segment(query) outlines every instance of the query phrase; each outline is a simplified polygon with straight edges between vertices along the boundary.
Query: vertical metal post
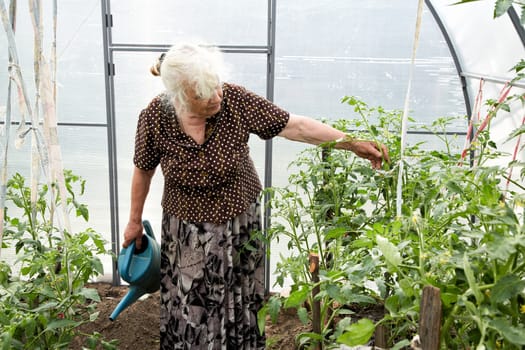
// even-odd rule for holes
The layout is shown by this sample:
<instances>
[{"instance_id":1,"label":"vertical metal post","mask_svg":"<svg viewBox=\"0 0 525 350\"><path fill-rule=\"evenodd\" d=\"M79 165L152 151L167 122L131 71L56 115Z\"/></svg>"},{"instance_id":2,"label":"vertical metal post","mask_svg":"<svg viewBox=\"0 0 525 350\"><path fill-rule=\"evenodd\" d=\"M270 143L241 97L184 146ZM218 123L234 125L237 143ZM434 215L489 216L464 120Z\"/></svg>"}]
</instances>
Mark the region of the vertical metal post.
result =
<instances>
[{"instance_id":1,"label":"vertical metal post","mask_svg":"<svg viewBox=\"0 0 525 350\"><path fill-rule=\"evenodd\" d=\"M110 199L111 235L112 252L117 256L120 249L119 225L118 210L118 181L117 170L116 147L116 138L114 92L114 72L113 53L111 49L112 43L112 17L110 9L110 0L102 0L101 6L103 29L104 65L105 75L107 128L109 179ZM113 285L120 285L120 278L115 260L112 266L112 281Z\"/></svg>"},{"instance_id":2,"label":"vertical metal post","mask_svg":"<svg viewBox=\"0 0 525 350\"><path fill-rule=\"evenodd\" d=\"M267 75L266 96L268 100L273 101L274 96L275 66L275 40L276 18L276 0L268 0L268 36L267 43L268 47L267 56ZM268 188L272 186L272 160L273 144L271 139L266 141L265 148L265 162L264 183L264 187ZM269 200L268 194L264 194L264 232L266 237L271 223L271 210L267 204ZM270 287L270 258L269 254L265 254L265 293L268 294ZM270 249L269 245L266 249Z\"/></svg>"}]
</instances>

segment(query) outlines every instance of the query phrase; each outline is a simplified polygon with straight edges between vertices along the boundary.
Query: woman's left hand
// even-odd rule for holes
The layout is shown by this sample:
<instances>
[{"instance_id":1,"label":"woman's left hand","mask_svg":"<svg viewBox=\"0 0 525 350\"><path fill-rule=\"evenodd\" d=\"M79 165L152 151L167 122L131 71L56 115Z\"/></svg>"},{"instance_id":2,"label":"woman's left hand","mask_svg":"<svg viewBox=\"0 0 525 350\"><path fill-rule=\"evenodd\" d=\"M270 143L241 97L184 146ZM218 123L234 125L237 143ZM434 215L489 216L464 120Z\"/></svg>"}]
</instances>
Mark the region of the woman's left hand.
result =
<instances>
[{"instance_id":1,"label":"woman's left hand","mask_svg":"<svg viewBox=\"0 0 525 350\"><path fill-rule=\"evenodd\" d=\"M383 161L390 164L390 160L387 147L383 144L380 144L374 141L360 140L350 140L346 141L342 141L337 143L336 148L349 150L353 152L358 156L362 158L370 160L371 164L374 169L381 169Z\"/></svg>"},{"instance_id":2,"label":"woman's left hand","mask_svg":"<svg viewBox=\"0 0 525 350\"><path fill-rule=\"evenodd\" d=\"M381 169L383 161L390 163L387 147L385 145L372 141L354 139L329 125L307 117L294 114L291 114L285 128L278 135L291 140L317 145L329 142L336 141L335 148L340 149L349 150L355 153L359 157L370 160L374 169Z\"/></svg>"}]
</instances>

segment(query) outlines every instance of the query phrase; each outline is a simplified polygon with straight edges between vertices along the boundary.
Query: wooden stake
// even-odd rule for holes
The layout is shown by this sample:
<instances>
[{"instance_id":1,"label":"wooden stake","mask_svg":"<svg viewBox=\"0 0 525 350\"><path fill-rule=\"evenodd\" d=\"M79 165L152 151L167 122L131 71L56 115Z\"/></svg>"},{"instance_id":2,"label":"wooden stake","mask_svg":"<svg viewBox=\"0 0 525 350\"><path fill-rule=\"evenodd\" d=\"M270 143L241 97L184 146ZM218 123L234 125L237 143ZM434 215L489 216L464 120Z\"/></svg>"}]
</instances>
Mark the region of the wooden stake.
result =
<instances>
[{"instance_id":1,"label":"wooden stake","mask_svg":"<svg viewBox=\"0 0 525 350\"><path fill-rule=\"evenodd\" d=\"M389 348L388 347L389 331L387 327L381 324L381 325L376 326L376 328L374 334L374 346L378 348L385 349Z\"/></svg>"},{"instance_id":2,"label":"wooden stake","mask_svg":"<svg viewBox=\"0 0 525 350\"><path fill-rule=\"evenodd\" d=\"M421 345L421 348L427 350L439 350L440 344L440 331L441 325L442 305L440 297L440 289L432 286L425 286L423 289L420 312L419 333Z\"/></svg>"}]
</instances>

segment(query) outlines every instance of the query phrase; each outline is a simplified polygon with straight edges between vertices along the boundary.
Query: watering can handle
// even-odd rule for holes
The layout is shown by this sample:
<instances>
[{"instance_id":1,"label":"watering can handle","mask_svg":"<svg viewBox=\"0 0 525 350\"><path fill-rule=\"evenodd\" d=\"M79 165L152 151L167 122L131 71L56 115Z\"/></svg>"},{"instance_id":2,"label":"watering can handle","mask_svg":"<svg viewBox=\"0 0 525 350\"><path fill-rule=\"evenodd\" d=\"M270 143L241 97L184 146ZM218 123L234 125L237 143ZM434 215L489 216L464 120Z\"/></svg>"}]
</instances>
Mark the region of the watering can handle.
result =
<instances>
[{"instance_id":1,"label":"watering can handle","mask_svg":"<svg viewBox=\"0 0 525 350\"><path fill-rule=\"evenodd\" d=\"M154 239L155 238L154 235L153 230L149 221L147 220L143 220L143 226L147 235Z\"/></svg>"},{"instance_id":2,"label":"watering can handle","mask_svg":"<svg viewBox=\"0 0 525 350\"><path fill-rule=\"evenodd\" d=\"M132 241L131 243L126 250L124 257L124 263L126 267L123 272L122 274L123 279L127 281L131 280L131 277L129 273L129 269L131 266L131 260L135 251L136 247L135 241ZM145 231L147 235L154 239L154 236L152 228L150 222L147 220L143 220L143 224Z\"/></svg>"},{"instance_id":3,"label":"watering can handle","mask_svg":"<svg viewBox=\"0 0 525 350\"><path fill-rule=\"evenodd\" d=\"M122 278L127 281L131 280L131 277L129 273L129 269L131 265L131 260L133 256L136 247L135 242L133 240L126 250L123 260L124 266L127 266L126 267L122 272Z\"/></svg>"}]
</instances>

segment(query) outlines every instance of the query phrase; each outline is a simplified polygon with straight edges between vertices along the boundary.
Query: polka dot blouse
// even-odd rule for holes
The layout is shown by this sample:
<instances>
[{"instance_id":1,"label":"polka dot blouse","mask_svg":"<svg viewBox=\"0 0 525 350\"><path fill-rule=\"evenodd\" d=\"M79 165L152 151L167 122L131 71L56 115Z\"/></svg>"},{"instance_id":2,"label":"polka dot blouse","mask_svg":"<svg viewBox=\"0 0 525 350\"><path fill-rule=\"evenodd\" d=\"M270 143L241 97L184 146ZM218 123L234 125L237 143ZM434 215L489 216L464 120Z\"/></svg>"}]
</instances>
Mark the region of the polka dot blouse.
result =
<instances>
[{"instance_id":1,"label":"polka dot blouse","mask_svg":"<svg viewBox=\"0 0 525 350\"><path fill-rule=\"evenodd\" d=\"M164 93L155 97L140 114L136 131L134 162L137 167L144 170L150 170L160 164L164 177L164 188L162 206L165 211L181 219L194 222L204 222L223 223L245 211L260 193L262 187L249 152L248 140L251 133L258 135L261 139L269 139L277 135L287 124L290 114L267 100L237 85L224 83L221 110L215 115L207 120L205 141L201 146L182 131L178 124L174 108Z\"/></svg>"}]
</instances>

